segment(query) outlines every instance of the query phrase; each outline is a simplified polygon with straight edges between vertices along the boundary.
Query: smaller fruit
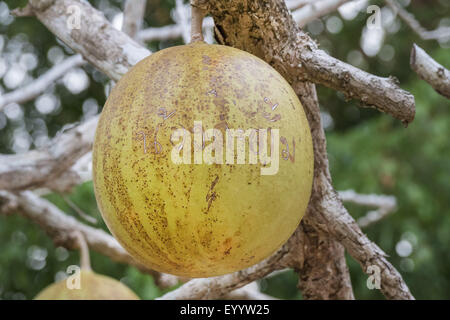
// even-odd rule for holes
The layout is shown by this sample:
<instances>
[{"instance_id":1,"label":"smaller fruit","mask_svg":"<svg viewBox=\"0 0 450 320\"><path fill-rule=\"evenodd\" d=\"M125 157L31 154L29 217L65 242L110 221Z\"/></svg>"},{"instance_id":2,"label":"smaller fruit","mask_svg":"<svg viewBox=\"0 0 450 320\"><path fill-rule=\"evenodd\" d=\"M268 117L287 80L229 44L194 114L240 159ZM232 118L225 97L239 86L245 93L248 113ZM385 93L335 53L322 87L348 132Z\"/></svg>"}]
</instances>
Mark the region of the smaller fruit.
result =
<instances>
[{"instance_id":1,"label":"smaller fruit","mask_svg":"<svg viewBox=\"0 0 450 320\"><path fill-rule=\"evenodd\" d=\"M75 274L70 276L70 279L59 281L47 287L36 296L34 300L139 300L139 297L129 288L120 282L112 278L93 272L90 265L89 250L83 235L79 232L74 232L78 247L80 248L81 263L81 267Z\"/></svg>"},{"instance_id":2,"label":"smaller fruit","mask_svg":"<svg viewBox=\"0 0 450 320\"><path fill-rule=\"evenodd\" d=\"M90 270L81 270L80 275L81 284L80 289L69 289L65 280L60 281L49 286L39 293L35 298L35 300L139 300L135 293L123 284L115 279L95 273Z\"/></svg>"}]
</instances>

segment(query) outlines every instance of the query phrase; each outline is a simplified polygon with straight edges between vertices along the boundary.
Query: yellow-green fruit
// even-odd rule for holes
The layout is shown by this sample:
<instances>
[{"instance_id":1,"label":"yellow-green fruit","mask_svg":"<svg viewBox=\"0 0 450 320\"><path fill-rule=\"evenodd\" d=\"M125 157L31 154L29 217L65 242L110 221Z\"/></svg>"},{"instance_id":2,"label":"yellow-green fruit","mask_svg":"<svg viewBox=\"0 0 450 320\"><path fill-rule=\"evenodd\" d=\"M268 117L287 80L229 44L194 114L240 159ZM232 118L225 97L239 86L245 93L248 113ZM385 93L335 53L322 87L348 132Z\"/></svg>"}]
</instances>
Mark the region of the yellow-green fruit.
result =
<instances>
[{"instance_id":1,"label":"yellow-green fruit","mask_svg":"<svg viewBox=\"0 0 450 320\"><path fill-rule=\"evenodd\" d=\"M130 289L120 282L112 278L97 274L89 270L81 270L79 275L80 277L80 288L69 289L65 280L57 282L49 286L39 293L35 298L35 300L138 300L139 298Z\"/></svg>"},{"instance_id":2,"label":"yellow-green fruit","mask_svg":"<svg viewBox=\"0 0 450 320\"><path fill-rule=\"evenodd\" d=\"M204 277L220 275L248 267L262 260L278 249L291 235L298 225L305 211L311 192L313 169L313 150L309 126L302 106L293 90L283 77L264 61L236 48L198 43L164 49L144 59L123 76L112 91L101 114L95 138L93 158L94 183L96 198L104 219L111 232L133 257L148 267L163 272L189 277ZM233 148L226 141L227 129L258 130L249 139L263 139L263 128L270 131L264 145L270 150L274 145L274 157L270 163L262 161L263 149L250 148L247 138L244 164L230 163L239 160L233 155L226 161L226 153ZM176 163L186 150L192 164ZM173 134L183 129L190 134L178 138ZM218 148L220 137L214 129L220 130L224 141L222 148ZM212 161L208 155L215 156L216 162L209 164L204 161ZM250 163L251 155L258 158L256 163ZM202 141L202 131L206 142Z\"/></svg>"}]
</instances>

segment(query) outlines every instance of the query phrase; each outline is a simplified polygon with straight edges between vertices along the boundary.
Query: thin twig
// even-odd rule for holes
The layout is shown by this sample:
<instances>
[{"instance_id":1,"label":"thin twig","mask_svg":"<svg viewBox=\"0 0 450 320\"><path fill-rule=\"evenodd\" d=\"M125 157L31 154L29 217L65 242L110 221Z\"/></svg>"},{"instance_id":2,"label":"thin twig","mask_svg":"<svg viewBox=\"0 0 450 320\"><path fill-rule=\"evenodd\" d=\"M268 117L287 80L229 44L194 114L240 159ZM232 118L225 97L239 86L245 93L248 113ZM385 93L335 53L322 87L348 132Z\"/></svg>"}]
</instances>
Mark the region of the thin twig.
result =
<instances>
[{"instance_id":1,"label":"thin twig","mask_svg":"<svg viewBox=\"0 0 450 320\"><path fill-rule=\"evenodd\" d=\"M69 206L71 208L83 219L88 222L95 225L98 222L97 219L87 214L82 210L72 201L71 200L68 195L63 194L62 197L64 200Z\"/></svg>"},{"instance_id":2,"label":"thin twig","mask_svg":"<svg viewBox=\"0 0 450 320\"><path fill-rule=\"evenodd\" d=\"M410 13L406 10L398 3L394 0L384 0L400 18L423 40L450 40L450 27L440 27L434 30L430 31L426 30L414 16L414 15Z\"/></svg>"},{"instance_id":3,"label":"thin twig","mask_svg":"<svg viewBox=\"0 0 450 320\"><path fill-rule=\"evenodd\" d=\"M376 207L379 209L369 211L366 215L362 217L357 220L358 225L362 228L368 227L368 226L381 220L391 213L395 211L397 207L396 198L393 196L382 195L372 194L359 194L352 190L348 190L344 191L341 191L338 193L343 202L349 202L365 206Z\"/></svg>"}]
</instances>

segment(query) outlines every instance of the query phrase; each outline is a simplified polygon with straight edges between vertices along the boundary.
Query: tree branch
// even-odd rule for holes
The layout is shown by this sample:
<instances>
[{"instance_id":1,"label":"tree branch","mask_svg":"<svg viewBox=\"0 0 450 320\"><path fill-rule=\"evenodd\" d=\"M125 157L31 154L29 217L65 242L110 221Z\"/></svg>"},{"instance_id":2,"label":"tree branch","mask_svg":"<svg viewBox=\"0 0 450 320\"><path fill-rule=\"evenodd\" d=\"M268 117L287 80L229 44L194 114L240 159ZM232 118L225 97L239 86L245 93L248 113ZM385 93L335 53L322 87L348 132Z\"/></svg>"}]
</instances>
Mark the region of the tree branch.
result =
<instances>
[{"instance_id":1,"label":"tree branch","mask_svg":"<svg viewBox=\"0 0 450 320\"><path fill-rule=\"evenodd\" d=\"M141 30L138 35L138 38L143 42L166 40L178 39L178 38L182 37L183 31L183 27L179 24L172 24L174 25L169 25L161 27L153 27ZM203 23L203 30L214 28L214 20L210 17L205 17Z\"/></svg>"},{"instance_id":2,"label":"tree branch","mask_svg":"<svg viewBox=\"0 0 450 320\"><path fill-rule=\"evenodd\" d=\"M25 86L4 94L0 96L0 111L7 105L11 103L23 103L33 99L40 95L43 92L53 83L58 79L66 74L70 69L84 65L86 63L83 59L81 55L74 55L57 64L41 76Z\"/></svg>"},{"instance_id":3,"label":"tree branch","mask_svg":"<svg viewBox=\"0 0 450 320\"><path fill-rule=\"evenodd\" d=\"M313 3L318 0L285 0L287 8L292 11L303 7L306 5Z\"/></svg>"},{"instance_id":4,"label":"tree branch","mask_svg":"<svg viewBox=\"0 0 450 320\"><path fill-rule=\"evenodd\" d=\"M68 195L64 194L63 193L62 197L68 206L77 213L79 217L88 222L95 225L98 222L97 219L87 214L82 210L72 201L71 200Z\"/></svg>"},{"instance_id":5,"label":"tree branch","mask_svg":"<svg viewBox=\"0 0 450 320\"><path fill-rule=\"evenodd\" d=\"M369 240L362 232L355 221L342 204L337 193L333 190L332 186L328 184L327 189L327 193L321 202L319 207L315 207L316 213L307 217L313 221L315 225L319 227L321 231L330 234L342 243L352 257L359 262L362 267L364 272L367 272L369 267L374 266L378 267L380 271L381 283L381 290L385 297L389 299L414 299L407 286L398 271L390 264L386 258L386 254L374 243Z\"/></svg>"},{"instance_id":6,"label":"tree branch","mask_svg":"<svg viewBox=\"0 0 450 320\"><path fill-rule=\"evenodd\" d=\"M183 0L176 0L175 3L175 17L177 25L180 27L181 33L184 43L189 43L191 38L190 37L190 26L189 17L188 19L189 12L186 7L183 3Z\"/></svg>"},{"instance_id":7,"label":"tree branch","mask_svg":"<svg viewBox=\"0 0 450 320\"><path fill-rule=\"evenodd\" d=\"M343 4L352 0L317 0L315 1L310 1L305 4L299 9L293 12L292 16L299 26L302 27L314 20L333 12L339 8Z\"/></svg>"},{"instance_id":8,"label":"tree branch","mask_svg":"<svg viewBox=\"0 0 450 320\"><path fill-rule=\"evenodd\" d=\"M328 165L325 134L321 122L319 106L315 85L301 82L295 82L293 87L300 99L307 115L313 140L314 152L314 177L310 202L307 211L299 228L303 235L302 241L303 245L303 259L293 259L291 265L297 273L299 277L298 287L300 288L305 299L347 299L354 299L349 272L346 263L343 246L328 234L320 231L308 217L316 213L315 208L320 206L320 202L326 190L323 185L322 177L331 181Z\"/></svg>"},{"instance_id":9,"label":"tree branch","mask_svg":"<svg viewBox=\"0 0 450 320\"><path fill-rule=\"evenodd\" d=\"M361 101L363 107L372 107L382 112L387 113L400 120L406 125L413 121L415 114L415 105L414 96L408 92L398 87L398 81L395 77L384 78L373 75L327 55L324 51L310 46L307 41L299 37L298 48L299 69L306 73L306 76L299 75L299 79L307 80L315 83L324 85L337 91L344 93L347 98L357 99Z\"/></svg>"},{"instance_id":10,"label":"tree branch","mask_svg":"<svg viewBox=\"0 0 450 320\"><path fill-rule=\"evenodd\" d=\"M147 0L127 0L125 3L123 15L123 20L122 31L129 35L132 39L137 40L138 38L138 33L142 26L145 13L146 6Z\"/></svg>"},{"instance_id":11,"label":"tree branch","mask_svg":"<svg viewBox=\"0 0 450 320\"><path fill-rule=\"evenodd\" d=\"M93 8L86 2L80 2L72 0L48 1L30 0L29 7L38 18L42 22L55 34L73 49L80 52L89 61L116 81L135 63L151 52L136 43L125 34L113 28L100 12ZM23 190L29 188L45 187L60 192L66 192L78 183L82 182L82 178L74 171L68 170L82 156L91 150L96 126L98 120L98 116L59 137L54 138L48 148L32 151L18 155L0 155L0 189L9 190ZM75 18L78 13L80 20L78 26ZM69 21L73 22L73 29L69 28ZM81 59L76 55L71 62ZM68 8L79 8L74 11Z\"/></svg>"},{"instance_id":12,"label":"tree branch","mask_svg":"<svg viewBox=\"0 0 450 320\"><path fill-rule=\"evenodd\" d=\"M391 213L396 210L397 206L396 198L393 196L380 195L372 194L359 194L352 190L347 190L338 192L339 196L343 202L351 202L359 205L375 207L379 209L370 211L364 216L358 219L357 223L362 229L370 225L379 221Z\"/></svg>"},{"instance_id":13,"label":"tree branch","mask_svg":"<svg viewBox=\"0 0 450 320\"><path fill-rule=\"evenodd\" d=\"M161 27L153 27L141 30L138 34L138 37L141 42L159 41L164 40L169 40L178 39L182 34L182 27L177 24L169 25ZM211 21L212 23L212 18Z\"/></svg>"},{"instance_id":14,"label":"tree branch","mask_svg":"<svg viewBox=\"0 0 450 320\"><path fill-rule=\"evenodd\" d=\"M429 31L422 27L420 23L416 20L414 16L403 8L400 4L393 0L385 0L388 6L390 6L396 15L397 14L418 36L423 40L450 40L450 27L441 27L431 31Z\"/></svg>"},{"instance_id":15,"label":"tree branch","mask_svg":"<svg viewBox=\"0 0 450 320\"><path fill-rule=\"evenodd\" d=\"M37 150L33 150L23 154L5 155L0 155L0 189L7 190L18 190L31 189L41 187L46 187L61 192L66 192L75 185L81 182L76 173L72 171L68 171L76 162L79 158L91 150L98 119L98 115L74 128L53 138L48 147ZM61 183L62 182L69 182L69 184ZM61 176L62 178L56 179Z\"/></svg>"},{"instance_id":16,"label":"tree branch","mask_svg":"<svg viewBox=\"0 0 450 320\"><path fill-rule=\"evenodd\" d=\"M158 41L165 40L170 40L177 39L181 37L188 37L182 33L186 31L182 24L176 23L178 24L169 25L161 27L152 27L139 31L138 35L138 39L142 42ZM312 4L315 0L292 0L286 2L287 6L290 10L295 10L303 7L308 4ZM210 29L214 28L214 20L210 17L205 17L203 24L203 30ZM183 15L187 17L187 10L186 6L181 7L184 11ZM293 13L294 17L298 12L294 11ZM176 13L179 9L176 9ZM178 12L177 15L178 20Z\"/></svg>"},{"instance_id":17,"label":"tree branch","mask_svg":"<svg viewBox=\"0 0 450 320\"><path fill-rule=\"evenodd\" d=\"M47 28L71 48L82 55L85 59L107 75L114 81L118 81L125 72L133 65L151 53L149 50L141 46L127 35L113 27L106 19L103 14L92 7L87 1L65 0L30 0L29 4L35 15Z\"/></svg>"},{"instance_id":18,"label":"tree branch","mask_svg":"<svg viewBox=\"0 0 450 320\"><path fill-rule=\"evenodd\" d=\"M293 260L290 264L298 275L299 279L297 287L301 290L303 299L308 300L354 300L353 292L344 253L344 247L338 242L325 233L318 232L316 227L312 225L309 221L305 219L300 226L303 235L302 239L303 247L303 260ZM307 213L306 217L312 214L310 208Z\"/></svg>"},{"instance_id":19,"label":"tree branch","mask_svg":"<svg viewBox=\"0 0 450 320\"><path fill-rule=\"evenodd\" d=\"M427 82L440 94L449 99L450 99L450 71L438 63L429 56L425 51L415 44L414 44L411 52L410 63L412 69L418 74L420 78Z\"/></svg>"}]
</instances>

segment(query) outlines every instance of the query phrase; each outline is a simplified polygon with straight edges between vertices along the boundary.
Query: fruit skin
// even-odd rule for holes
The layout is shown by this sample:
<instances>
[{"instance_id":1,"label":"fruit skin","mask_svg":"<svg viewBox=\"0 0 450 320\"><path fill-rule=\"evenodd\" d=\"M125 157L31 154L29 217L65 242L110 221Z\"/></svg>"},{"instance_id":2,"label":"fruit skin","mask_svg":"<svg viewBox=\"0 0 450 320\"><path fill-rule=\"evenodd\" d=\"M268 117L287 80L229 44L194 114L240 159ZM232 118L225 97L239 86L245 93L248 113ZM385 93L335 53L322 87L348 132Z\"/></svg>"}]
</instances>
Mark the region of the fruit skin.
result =
<instances>
[{"instance_id":1,"label":"fruit skin","mask_svg":"<svg viewBox=\"0 0 450 320\"><path fill-rule=\"evenodd\" d=\"M313 174L313 149L310 131L304 111L294 91L281 75L262 60L246 52L231 47L196 43L164 49L144 59L126 73L113 89L102 111L95 137L93 156L93 179L96 198L103 217L110 231L133 257L148 267L163 272L188 277L205 277L221 275L246 268L266 258L286 242L298 225L306 209L310 197ZM281 157L286 145L280 144L279 171L274 175L260 175L261 164L190 164L175 165L171 160L172 145L170 138L174 129L183 127L192 131L194 121L202 121L204 128L224 128L225 123L230 129L269 128L280 128L280 134L288 143L291 156L295 145L295 161L285 160ZM144 134L147 150L144 154Z\"/></svg>"},{"instance_id":2,"label":"fruit skin","mask_svg":"<svg viewBox=\"0 0 450 320\"><path fill-rule=\"evenodd\" d=\"M35 300L139 300L139 297L127 287L120 282L112 278L97 274L89 270L80 270L81 289L67 289L66 280L64 280L54 283L43 290L35 298Z\"/></svg>"}]
</instances>

